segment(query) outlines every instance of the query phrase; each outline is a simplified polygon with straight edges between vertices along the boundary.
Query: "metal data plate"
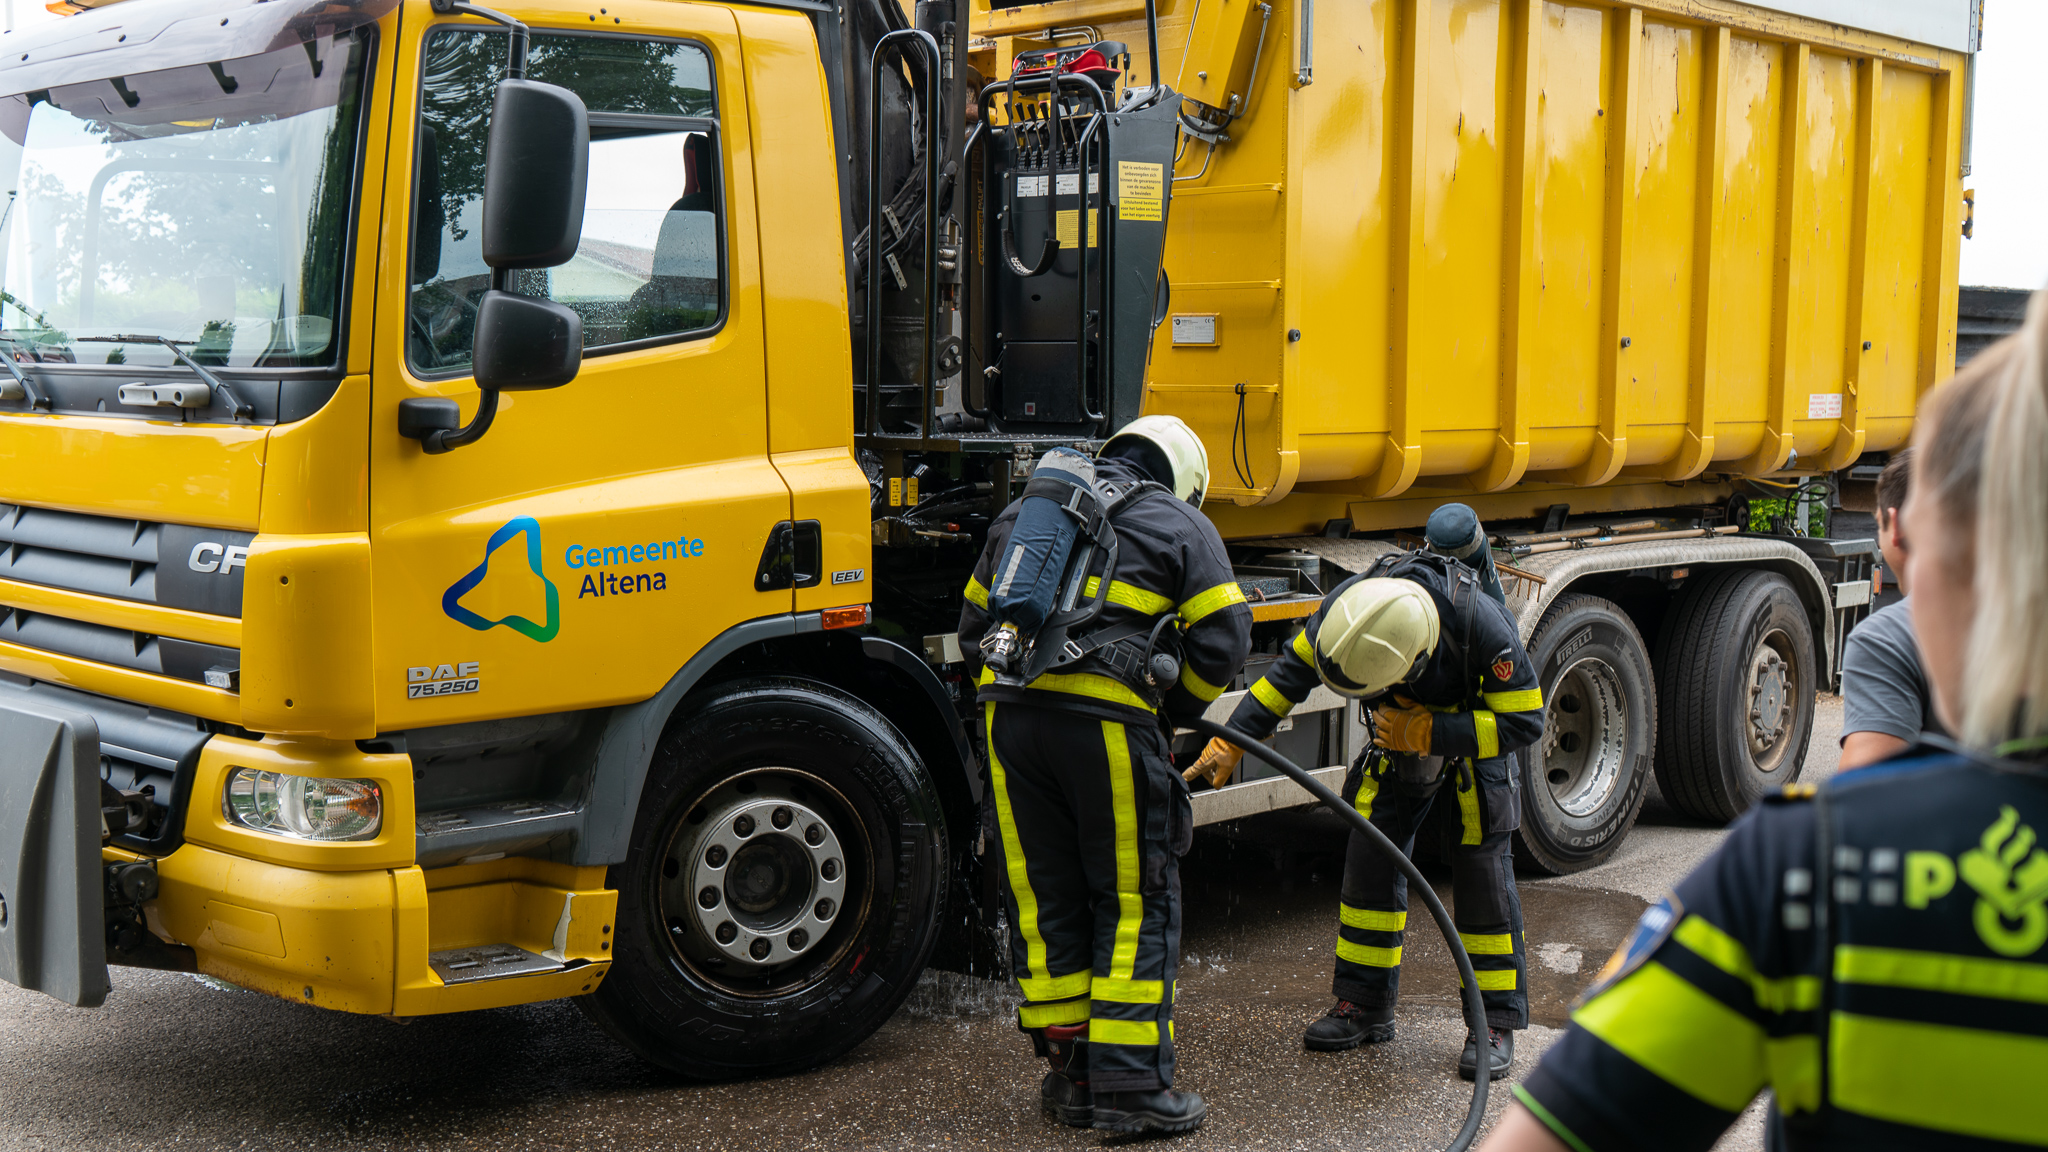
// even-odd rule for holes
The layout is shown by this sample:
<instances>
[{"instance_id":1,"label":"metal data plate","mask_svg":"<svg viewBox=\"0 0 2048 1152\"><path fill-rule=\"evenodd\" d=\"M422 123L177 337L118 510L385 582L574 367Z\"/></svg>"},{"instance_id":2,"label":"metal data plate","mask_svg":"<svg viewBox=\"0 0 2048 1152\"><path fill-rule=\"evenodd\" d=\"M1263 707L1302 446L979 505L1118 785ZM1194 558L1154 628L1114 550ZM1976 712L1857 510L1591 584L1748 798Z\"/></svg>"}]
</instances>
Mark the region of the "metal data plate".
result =
<instances>
[{"instance_id":1,"label":"metal data plate","mask_svg":"<svg viewBox=\"0 0 2048 1152\"><path fill-rule=\"evenodd\" d=\"M90 715L13 691L0 692L0 979L80 1007L100 1006L110 990L101 895L98 725Z\"/></svg>"},{"instance_id":2,"label":"metal data plate","mask_svg":"<svg viewBox=\"0 0 2048 1152\"><path fill-rule=\"evenodd\" d=\"M566 967L563 963L509 944L495 944L431 952L428 957L430 968L448 985L553 972Z\"/></svg>"}]
</instances>

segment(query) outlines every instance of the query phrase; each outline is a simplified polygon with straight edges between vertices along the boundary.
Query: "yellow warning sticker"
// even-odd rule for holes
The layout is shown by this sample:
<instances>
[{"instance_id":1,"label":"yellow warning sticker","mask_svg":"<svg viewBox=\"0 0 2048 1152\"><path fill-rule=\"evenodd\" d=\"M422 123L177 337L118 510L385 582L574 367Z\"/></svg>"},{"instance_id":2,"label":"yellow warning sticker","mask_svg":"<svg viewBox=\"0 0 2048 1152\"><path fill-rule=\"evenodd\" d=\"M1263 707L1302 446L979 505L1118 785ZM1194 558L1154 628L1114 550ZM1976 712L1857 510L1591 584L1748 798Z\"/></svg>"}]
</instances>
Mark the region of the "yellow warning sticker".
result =
<instances>
[{"instance_id":1,"label":"yellow warning sticker","mask_svg":"<svg viewBox=\"0 0 2048 1152\"><path fill-rule=\"evenodd\" d=\"M893 507L903 505L903 477L889 477L888 482L888 504Z\"/></svg>"},{"instance_id":2,"label":"yellow warning sticker","mask_svg":"<svg viewBox=\"0 0 2048 1152\"><path fill-rule=\"evenodd\" d=\"M1077 221L1076 210L1068 209L1056 212L1056 235L1058 244L1063 248L1078 248ZM1098 247L1098 210L1088 209L1088 232L1087 245L1091 248Z\"/></svg>"},{"instance_id":3,"label":"yellow warning sticker","mask_svg":"<svg viewBox=\"0 0 2048 1152\"><path fill-rule=\"evenodd\" d=\"M1129 221L1162 221L1165 183L1163 165L1158 163L1118 161L1118 219Z\"/></svg>"}]
</instances>

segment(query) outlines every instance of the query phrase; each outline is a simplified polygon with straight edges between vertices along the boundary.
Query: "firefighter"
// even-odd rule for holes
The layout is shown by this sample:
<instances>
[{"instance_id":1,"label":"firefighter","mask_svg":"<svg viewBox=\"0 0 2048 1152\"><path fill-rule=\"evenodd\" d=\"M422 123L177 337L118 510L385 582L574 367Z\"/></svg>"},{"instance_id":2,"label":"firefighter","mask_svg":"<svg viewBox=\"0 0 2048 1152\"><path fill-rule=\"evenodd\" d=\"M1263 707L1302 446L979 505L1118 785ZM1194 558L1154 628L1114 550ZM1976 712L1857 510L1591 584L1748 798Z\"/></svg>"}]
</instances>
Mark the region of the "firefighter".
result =
<instances>
[{"instance_id":1,"label":"firefighter","mask_svg":"<svg viewBox=\"0 0 2048 1152\"><path fill-rule=\"evenodd\" d=\"M984 667L978 678L986 732L989 781L1007 880L1013 968L1025 993L1018 1024L1053 1067L1041 1086L1044 1108L1068 1124L1122 1132L1186 1132L1201 1125L1206 1108L1198 1094L1173 1090L1175 1055L1171 1022L1181 929L1178 859L1192 840L1192 815L1186 787L1169 760L1170 722L1202 713L1237 671L1248 651L1251 616L1219 536L1197 509L1207 482L1207 457L1199 438L1177 417L1149 416L1135 421L1104 445L1094 465L1100 489L1118 494L1109 518L1119 543L1105 610L1092 636L1125 635L1074 664L1015 683ZM990 592L1022 499L997 517L965 594L959 632L963 651L977 650L990 629ZM1161 643L1178 651L1178 677L1169 685L1151 673ZM1094 642L1083 634L1066 638L1082 647Z\"/></svg>"},{"instance_id":2,"label":"firefighter","mask_svg":"<svg viewBox=\"0 0 2048 1152\"><path fill-rule=\"evenodd\" d=\"M1362 699L1370 710L1376 737L1347 775L1342 795L1406 853L1439 794L1449 790L1457 807L1456 843L1450 847L1457 928L1472 959L1487 1013L1492 1077L1503 1077L1513 1060L1513 1031L1527 1027L1525 945L1510 856L1511 832L1518 826L1519 788L1512 753L1541 736L1544 715L1537 677L1511 617L1465 566L1444 556L1420 552L1395 555L1337 586L1235 711L1229 726L1262 739L1320 682L1341 694ZM1305 1033L1306 1048L1334 1052L1392 1039L1408 901L1405 877L1357 832L1347 847L1333 988L1338 1003ZM1225 783L1244 753L1235 745L1216 738L1185 774ZM1468 1037L1459 1072L1468 1079L1476 1075L1480 1037Z\"/></svg>"}]
</instances>

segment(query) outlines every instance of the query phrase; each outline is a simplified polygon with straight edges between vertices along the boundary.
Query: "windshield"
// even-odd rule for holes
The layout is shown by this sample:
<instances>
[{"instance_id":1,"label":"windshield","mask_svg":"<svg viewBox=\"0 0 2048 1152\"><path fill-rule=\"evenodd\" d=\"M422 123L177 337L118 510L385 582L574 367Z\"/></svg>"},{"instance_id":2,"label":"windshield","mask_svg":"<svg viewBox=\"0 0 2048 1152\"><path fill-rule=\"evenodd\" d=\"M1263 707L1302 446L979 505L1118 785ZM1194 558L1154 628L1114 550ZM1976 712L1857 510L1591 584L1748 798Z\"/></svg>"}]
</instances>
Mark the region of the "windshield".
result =
<instances>
[{"instance_id":1,"label":"windshield","mask_svg":"<svg viewBox=\"0 0 2048 1152\"><path fill-rule=\"evenodd\" d=\"M88 364L168 365L174 358L154 338L177 340L202 364L235 367L317 366L334 363L367 32L357 32L232 60L64 86L0 99L0 185L8 192L0 220L0 333L17 359Z\"/></svg>"}]
</instances>

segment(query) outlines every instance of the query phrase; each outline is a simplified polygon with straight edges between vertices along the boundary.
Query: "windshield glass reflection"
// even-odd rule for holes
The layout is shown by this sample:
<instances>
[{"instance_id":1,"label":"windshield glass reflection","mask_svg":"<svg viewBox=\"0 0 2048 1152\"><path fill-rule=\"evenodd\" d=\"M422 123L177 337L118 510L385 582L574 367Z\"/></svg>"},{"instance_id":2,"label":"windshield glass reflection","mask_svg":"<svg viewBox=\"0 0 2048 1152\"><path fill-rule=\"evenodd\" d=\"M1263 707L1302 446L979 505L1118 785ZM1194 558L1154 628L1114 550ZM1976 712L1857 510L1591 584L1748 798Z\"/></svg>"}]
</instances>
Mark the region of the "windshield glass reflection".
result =
<instances>
[{"instance_id":1,"label":"windshield glass reflection","mask_svg":"<svg viewBox=\"0 0 2048 1152\"><path fill-rule=\"evenodd\" d=\"M354 174L360 82L367 33L355 33L238 59L74 85L0 99L0 186L8 191L0 216L0 347L17 361L168 365L174 358L155 338L177 340L200 363L238 368L325 365L333 362Z\"/></svg>"}]
</instances>

